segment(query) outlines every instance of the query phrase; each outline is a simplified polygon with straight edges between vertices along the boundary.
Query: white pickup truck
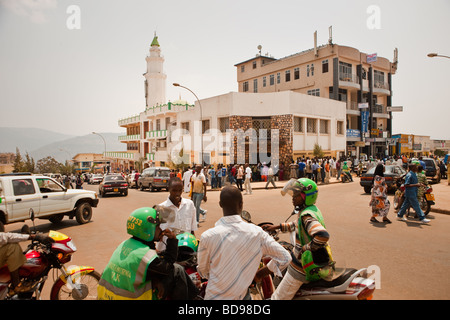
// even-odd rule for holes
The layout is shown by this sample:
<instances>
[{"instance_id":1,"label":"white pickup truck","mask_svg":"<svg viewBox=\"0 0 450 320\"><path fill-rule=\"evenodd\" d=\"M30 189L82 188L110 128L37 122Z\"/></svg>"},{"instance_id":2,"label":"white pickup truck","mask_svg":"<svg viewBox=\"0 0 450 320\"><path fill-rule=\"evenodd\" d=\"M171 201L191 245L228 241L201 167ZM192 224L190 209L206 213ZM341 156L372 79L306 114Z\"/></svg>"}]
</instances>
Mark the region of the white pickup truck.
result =
<instances>
[{"instance_id":1,"label":"white pickup truck","mask_svg":"<svg viewBox=\"0 0 450 320\"><path fill-rule=\"evenodd\" d=\"M72 220L74 216L79 224L84 224L90 221L92 216L92 207L97 207L99 201L96 192L80 189L67 189L52 178L41 175L34 175L23 173L15 174L0 174L0 222L6 224L23 221L30 219L29 210L33 209L36 218L47 219L54 223L58 223L67 215Z\"/></svg>"}]
</instances>

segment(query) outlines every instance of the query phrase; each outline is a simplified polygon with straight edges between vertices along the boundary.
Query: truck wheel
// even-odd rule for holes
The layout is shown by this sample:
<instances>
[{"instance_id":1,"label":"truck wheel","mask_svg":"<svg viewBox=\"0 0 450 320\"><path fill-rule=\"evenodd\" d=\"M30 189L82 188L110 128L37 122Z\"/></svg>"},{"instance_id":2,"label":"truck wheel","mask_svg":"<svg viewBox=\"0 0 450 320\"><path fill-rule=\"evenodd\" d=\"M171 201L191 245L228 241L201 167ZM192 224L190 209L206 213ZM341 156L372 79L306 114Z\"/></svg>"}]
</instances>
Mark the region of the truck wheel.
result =
<instances>
[{"instance_id":1,"label":"truck wheel","mask_svg":"<svg viewBox=\"0 0 450 320\"><path fill-rule=\"evenodd\" d=\"M90 221L92 217L92 208L90 204L86 202L83 202L76 210L76 219L79 224L84 224Z\"/></svg>"}]
</instances>

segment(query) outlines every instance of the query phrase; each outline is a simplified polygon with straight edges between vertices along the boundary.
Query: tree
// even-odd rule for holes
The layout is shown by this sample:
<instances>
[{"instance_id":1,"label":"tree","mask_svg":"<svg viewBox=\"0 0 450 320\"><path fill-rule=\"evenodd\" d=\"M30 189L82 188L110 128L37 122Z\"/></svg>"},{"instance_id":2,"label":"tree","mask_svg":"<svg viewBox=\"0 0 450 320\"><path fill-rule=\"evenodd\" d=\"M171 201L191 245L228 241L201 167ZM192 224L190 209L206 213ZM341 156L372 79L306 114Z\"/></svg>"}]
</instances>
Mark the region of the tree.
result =
<instances>
[{"instance_id":1,"label":"tree","mask_svg":"<svg viewBox=\"0 0 450 320\"><path fill-rule=\"evenodd\" d=\"M20 153L19 148L16 147L16 156L15 156L13 172L24 172L24 165L21 154Z\"/></svg>"},{"instance_id":2,"label":"tree","mask_svg":"<svg viewBox=\"0 0 450 320\"><path fill-rule=\"evenodd\" d=\"M316 157L321 158L324 156L324 153L321 146L317 143L315 143L313 151L313 155Z\"/></svg>"},{"instance_id":3,"label":"tree","mask_svg":"<svg viewBox=\"0 0 450 320\"><path fill-rule=\"evenodd\" d=\"M23 164L23 168L24 172L27 172L34 173L36 169L35 162L33 158L27 152L25 156L25 161Z\"/></svg>"},{"instance_id":4,"label":"tree","mask_svg":"<svg viewBox=\"0 0 450 320\"><path fill-rule=\"evenodd\" d=\"M59 173L61 169L61 164L51 156L48 156L37 161L37 169L38 169L40 173Z\"/></svg>"}]
</instances>

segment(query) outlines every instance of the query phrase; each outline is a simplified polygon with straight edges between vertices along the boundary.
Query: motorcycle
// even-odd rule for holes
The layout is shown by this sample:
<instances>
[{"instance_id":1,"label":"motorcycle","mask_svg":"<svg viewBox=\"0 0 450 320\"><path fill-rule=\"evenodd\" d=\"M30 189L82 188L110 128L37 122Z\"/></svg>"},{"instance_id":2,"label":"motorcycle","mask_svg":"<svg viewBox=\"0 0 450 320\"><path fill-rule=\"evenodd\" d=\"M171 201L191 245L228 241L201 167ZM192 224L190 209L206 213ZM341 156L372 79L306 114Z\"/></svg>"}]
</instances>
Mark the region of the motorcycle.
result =
<instances>
[{"instance_id":1,"label":"motorcycle","mask_svg":"<svg viewBox=\"0 0 450 320\"><path fill-rule=\"evenodd\" d=\"M431 210L431 206L435 204L435 198L433 193L433 189L430 185L426 185L425 190L422 197L419 200L419 204L426 217ZM406 189L404 185L404 175L397 180L397 190L395 191L394 198L393 202L395 210L400 210L404 200L404 193ZM411 211L408 209L406 215L409 216Z\"/></svg>"},{"instance_id":2,"label":"motorcycle","mask_svg":"<svg viewBox=\"0 0 450 320\"><path fill-rule=\"evenodd\" d=\"M56 231L50 230L49 237L53 239L55 243L45 244L33 240L27 247L24 253L26 258L25 264L19 268L19 273L21 285L29 289L25 292L15 293L10 290L10 284L11 280L9 271L7 265L0 267L0 300L40 300L42 291L45 283L51 270L59 271L61 275L56 272L54 275L58 276L54 282L50 294L50 300L97 300L97 286L100 279L100 274L95 271L93 267L85 266L65 266L71 259L72 255L77 249L71 238L64 234ZM30 208L30 216L34 225L34 212ZM29 228L25 225L22 229L24 233L29 233Z\"/></svg>"},{"instance_id":3,"label":"motorcycle","mask_svg":"<svg viewBox=\"0 0 450 320\"><path fill-rule=\"evenodd\" d=\"M375 288L375 281L369 277L367 268L356 269L343 267L339 268L334 266L334 277L329 280L322 280L306 283L300 287L293 300L368 300L372 299ZM260 283L256 284L253 297L263 299L267 299L271 296L275 289L282 279L276 276L266 276L272 279L265 279ZM295 232L290 234L290 243L285 241L279 241L278 235L279 231L272 231L268 233L287 250L292 253L295 242ZM241 215L243 219L252 224L250 213L244 210ZM271 259L263 256L261 266L266 265ZM295 212L295 210L286 220L286 223ZM265 222L257 225L272 224Z\"/></svg>"}]
</instances>

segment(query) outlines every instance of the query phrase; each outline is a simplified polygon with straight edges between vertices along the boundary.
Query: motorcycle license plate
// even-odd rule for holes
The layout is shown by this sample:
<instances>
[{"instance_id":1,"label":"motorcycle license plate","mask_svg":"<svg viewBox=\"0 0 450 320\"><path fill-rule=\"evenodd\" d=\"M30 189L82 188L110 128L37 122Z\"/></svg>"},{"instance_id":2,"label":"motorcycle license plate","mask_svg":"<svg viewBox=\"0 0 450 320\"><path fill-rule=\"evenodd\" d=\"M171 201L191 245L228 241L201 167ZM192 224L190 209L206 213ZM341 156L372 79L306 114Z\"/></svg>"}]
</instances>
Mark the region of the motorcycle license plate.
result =
<instances>
[{"instance_id":1,"label":"motorcycle license plate","mask_svg":"<svg viewBox=\"0 0 450 320\"><path fill-rule=\"evenodd\" d=\"M114 192L118 192L118 188L116 188L115 187Z\"/></svg>"},{"instance_id":2,"label":"motorcycle license plate","mask_svg":"<svg viewBox=\"0 0 450 320\"><path fill-rule=\"evenodd\" d=\"M434 201L435 199L433 194L425 194L426 200L429 201Z\"/></svg>"}]
</instances>

